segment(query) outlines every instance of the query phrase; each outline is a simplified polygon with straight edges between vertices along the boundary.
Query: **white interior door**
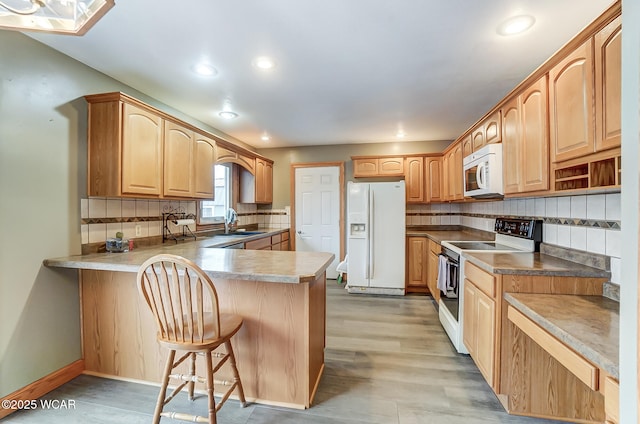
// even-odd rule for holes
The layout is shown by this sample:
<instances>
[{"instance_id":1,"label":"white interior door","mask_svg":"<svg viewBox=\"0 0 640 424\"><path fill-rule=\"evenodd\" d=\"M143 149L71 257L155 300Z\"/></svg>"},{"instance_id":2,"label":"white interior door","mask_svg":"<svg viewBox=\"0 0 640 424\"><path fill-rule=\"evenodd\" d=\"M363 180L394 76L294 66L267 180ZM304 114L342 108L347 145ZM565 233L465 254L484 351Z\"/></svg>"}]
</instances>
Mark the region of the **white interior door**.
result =
<instances>
[{"instance_id":1,"label":"white interior door","mask_svg":"<svg viewBox=\"0 0 640 424\"><path fill-rule=\"evenodd\" d=\"M335 260L327 270L327 278L335 279L338 275L336 268L340 258L340 168L336 166L310 167L306 168L300 167L295 169L295 205L296 251L305 251L328 252L335 254Z\"/></svg>"}]
</instances>

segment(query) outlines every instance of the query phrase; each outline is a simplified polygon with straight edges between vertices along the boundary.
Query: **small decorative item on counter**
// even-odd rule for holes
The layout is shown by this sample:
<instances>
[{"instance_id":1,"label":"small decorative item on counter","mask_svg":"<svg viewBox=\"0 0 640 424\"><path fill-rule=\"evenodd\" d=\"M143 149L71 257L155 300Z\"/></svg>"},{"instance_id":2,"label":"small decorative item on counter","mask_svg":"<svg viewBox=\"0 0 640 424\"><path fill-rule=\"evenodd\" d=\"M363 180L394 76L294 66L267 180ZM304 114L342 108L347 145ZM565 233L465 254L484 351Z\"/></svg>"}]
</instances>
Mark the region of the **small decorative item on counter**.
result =
<instances>
[{"instance_id":1,"label":"small decorative item on counter","mask_svg":"<svg viewBox=\"0 0 640 424\"><path fill-rule=\"evenodd\" d=\"M131 246L129 240L123 238L123 232L116 232L116 238L108 238L106 241L106 250L109 252L125 252L129 251Z\"/></svg>"}]
</instances>

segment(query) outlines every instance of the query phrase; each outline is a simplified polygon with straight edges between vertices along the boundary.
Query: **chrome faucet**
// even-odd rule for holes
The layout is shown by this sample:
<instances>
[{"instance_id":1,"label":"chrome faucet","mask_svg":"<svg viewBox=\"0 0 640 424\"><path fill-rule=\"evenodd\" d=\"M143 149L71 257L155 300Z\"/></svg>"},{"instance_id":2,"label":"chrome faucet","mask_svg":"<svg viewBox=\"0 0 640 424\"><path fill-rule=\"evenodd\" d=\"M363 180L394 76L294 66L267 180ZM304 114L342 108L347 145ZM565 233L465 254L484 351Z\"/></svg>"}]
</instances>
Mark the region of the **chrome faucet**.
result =
<instances>
[{"instance_id":1,"label":"chrome faucet","mask_svg":"<svg viewBox=\"0 0 640 424\"><path fill-rule=\"evenodd\" d=\"M229 232L230 227L237 221L237 212L232 208L228 208L228 209L225 216L225 234L228 234Z\"/></svg>"}]
</instances>

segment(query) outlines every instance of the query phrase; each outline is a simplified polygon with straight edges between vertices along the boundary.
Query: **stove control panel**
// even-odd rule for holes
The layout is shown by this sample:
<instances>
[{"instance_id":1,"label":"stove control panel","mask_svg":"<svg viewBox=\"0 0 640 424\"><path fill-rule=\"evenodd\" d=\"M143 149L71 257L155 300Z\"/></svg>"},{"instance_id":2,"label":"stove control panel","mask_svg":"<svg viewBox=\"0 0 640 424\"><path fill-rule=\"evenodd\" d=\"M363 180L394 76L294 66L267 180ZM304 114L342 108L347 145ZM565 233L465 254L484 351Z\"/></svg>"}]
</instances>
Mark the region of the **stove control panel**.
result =
<instances>
[{"instance_id":1,"label":"stove control panel","mask_svg":"<svg viewBox=\"0 0 640 424\"><path fill-rule=\"evenodd\" d=\"M495 232L501 234L510 235L540 242L542 239L542 221L538 220L515 219L511 218L497 218L495 224Z\"/></svg>"}]
</instances>

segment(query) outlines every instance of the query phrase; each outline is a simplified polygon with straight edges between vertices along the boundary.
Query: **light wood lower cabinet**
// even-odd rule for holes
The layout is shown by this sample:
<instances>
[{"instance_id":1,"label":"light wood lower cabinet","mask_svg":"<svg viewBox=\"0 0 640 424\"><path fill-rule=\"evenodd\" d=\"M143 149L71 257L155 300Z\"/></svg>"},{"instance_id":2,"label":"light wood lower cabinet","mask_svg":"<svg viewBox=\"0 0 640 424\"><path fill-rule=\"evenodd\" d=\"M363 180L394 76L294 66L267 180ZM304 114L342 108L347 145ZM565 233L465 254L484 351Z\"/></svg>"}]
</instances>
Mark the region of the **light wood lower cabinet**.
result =
<instances>
[{"instance_id":1,"label":"light wood lower cabinet","mask_svg":"<svg viewBox=\"0 0 640 424\"><path fill-rule=\"evenodd\" d=\"M490 386L495 387L495 373L497 329L496 305L495 292L495 280L494 276L483 271L469 262L465 271L464 290L463 319L463 341L475 363Z\"/></svg>"},{"instance_id":2,"label":"light wood lower cabinet","mask_svg":"<svg viewBox=\"0 0 640 424\"><path fill-rule=\"evenodd\" d=\"M428 269L429 239L426 237L410 236L406 238L406 250L407 254L406 263L406 279L405 292L428 292Z\"/></svg>"},{"instance_id":3,"label":"light wood lower cabinet","mask_svg":"<svg viewBox=\"0 0 640 424\"><path fill-rule=\"evenodd\" d=\"M289 231L285 231L274 235L269 235L245 242L245 249L252 250L289 250Z\"/></svg>"},{"instance_id":4,"label":"light wood lower cabinet","mask_svg":"<svg viewBox=\"0 0 640 424\"><path fill-rule=\"evenodd\" d=\"M439 255L441 252L441 245L429 239L428 267L427 274L427 284L429 291L436 302L439 302L440 298L440 291L437 287L438 270L439 262Z\"/></svg>"},{"instance_id":5,"label":"light wood lower cabinet","mask_svg":"<svg viewBox=\"0 0 640 424\"><path fill-rule=\"evenodd\" d=\"M617 424L620 420L620 410L619 387L619 382L615 379L609 376L607 376L604 381L605 410L607 423Z\"/></svg>"}]
</instances>

